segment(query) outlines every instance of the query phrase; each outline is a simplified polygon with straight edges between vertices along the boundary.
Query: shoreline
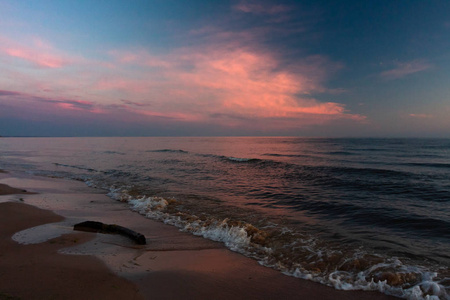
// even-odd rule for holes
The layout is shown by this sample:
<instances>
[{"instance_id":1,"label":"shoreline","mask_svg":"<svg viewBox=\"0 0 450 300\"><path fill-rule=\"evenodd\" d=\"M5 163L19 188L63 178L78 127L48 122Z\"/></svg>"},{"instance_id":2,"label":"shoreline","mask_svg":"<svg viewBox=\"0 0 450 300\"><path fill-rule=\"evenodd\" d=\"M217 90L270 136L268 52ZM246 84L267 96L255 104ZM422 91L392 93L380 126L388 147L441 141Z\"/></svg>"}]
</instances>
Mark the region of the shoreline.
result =
<instances>
[{"instance_id":1,"label":"shoreline","mask_svg":"<svg viewBox=\"0 0 450 300\"><path fill-rule=\"evenodd\" d=\"M0 247L7 249L4 256L0 256L0 264L5 264L5 258L13 254L9 249L13 249L19 258L31 248L35 249L35 255L57 257L54 267L56 272L61 268L68 271L67 277L72 274L70 283L58 276L55 277L56 285L69 284L69 291L82 282L86 278L74 276L79 272L83 274L94 272L102 279L117 280L118 289L114 289L109 286L98 287L112 293L107 299L191 299L273 299L277 298L292 299L399 299L377 292L355 291L342 291L317 283L284 275L277 271L260 265L254 260L225 248L222 244L181 232L176 228L144 217L130 211L125 204L108 198L104 192L88 187L83 183L69 180L30 176L22 174L0 173L0 184L37 193L0 195L0 219L5 232L1 236ZM123 236L74 232L70 229L77 221L92 220L121 225L142 233L147 237L147 246L137 246ZM12 275L0 271L0 297L4 293L12 296L28 298L20 294L21 290L11 286L22 287L30 283L18 280L30 273L13 264L9 267L14 270L16 276L9 281L11 285L5 285L5 278ZM44 292L48 297L52 286L44 283L38 286L34 296ZM29 268L37 272L48 272L38 261L30 262ZM35 224L18 217L22 214L34 215ZM96 286L90 286L82 290L93 295L98 292ZM76 264L77 268L73 271L69 266L78 260L90 262L86 264ZM12 235L20 242L33 242L25 246L10 239ZM21 230L46 223L35 230ZM128 296L124 298L120 292L126 290ZM37 235L41 239L33 240ZM9 210L2 208L9 206Z\"/></svg>"}]
</instances>

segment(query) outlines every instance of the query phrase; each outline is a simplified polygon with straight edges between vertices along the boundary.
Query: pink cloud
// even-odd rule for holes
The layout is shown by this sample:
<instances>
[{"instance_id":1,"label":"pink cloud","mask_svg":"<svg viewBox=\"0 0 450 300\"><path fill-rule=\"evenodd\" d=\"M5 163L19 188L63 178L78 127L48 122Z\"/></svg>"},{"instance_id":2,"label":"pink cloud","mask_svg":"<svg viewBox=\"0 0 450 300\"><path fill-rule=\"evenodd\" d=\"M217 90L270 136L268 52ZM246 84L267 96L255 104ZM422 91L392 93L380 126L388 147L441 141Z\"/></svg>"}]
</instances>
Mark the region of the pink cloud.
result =
<instances>
[{"instance_id":1,"label":"pink cloud","mask_svg":"<svg viewBox=\"0 0 450 300\"><path fill-rule=\"evenodd\" d=\"M386 79L397 79L402 78L408 75L424 71L433 67L432 65L424 61L420 60L416 60L412 61L403 63L396 63L396 67L393 69L385 71L380 74L380 76Z\"/></svg>"},{"instance_id":2,"label":"pink cloud","mask_svg":"<svg viewBox=\"0 0 450 300\"><path fill-rule=\"evenodd\" d=\"M320 55L307 56L287 65L276 54L263 49L252 32L222 32L214 29L216 34L208 38L206 43L175 49L170 52L158 54L142 49L113 50L108 52L109 56L102 61L90 61L86 59L66 59L67 55L61 55L50 45L40 40L34 40L35 49L14 45L0 46L0 53L20 58L46 68L57 68L49 72L44 70L37 76L31 72L22 72L14 67L14 78L8 85L27 94L28 101L44 104L59 114L88 112L93 114L114 115L123 114L130 118L149 119L156 118L192 122L218 124L222 126L240 126L265 120L284 126L300 126L304 124L319 124L338 119L349 119L362 122L366 117L348 112L343 104L331 101L322 102L311 96L315 93L335 93L324 86L329 76L341 68L340 64ZM73 63L70 68L61 68L68 62ZM21 51L13 52L13 46Z\"/></svg>"},{"instance_id":3,"label":"pink cloud","mask_svg":"<svg viewBox=\"0 0 450 300\"><path fill-rule=\"evenodd\" d=\"M63 99L59 99L51 97L44 97L32 95L25 93L12 91L0 90L0 100L2 100L2 103L10 103L10 105L17 107L39 107L44 108L48 111L57 110L63 109L65 111L80 111L94 113L101 113L102 111L99 106L94 103L90 101L81 100Z\"/></svg>"},{"instance_id":4,"label":"pink cloud","mask_svg":"<svg viewBox=\"0 0 450 300\"><path fill-rule=\"evenodd\" d=\"M64 65L68 62L58 57L43 53L36 52L32 49L20 48L7 48L3 49L4 53L13 57L17 57L26 60L35 64L41 67L56 68L62 67Z\"/></svg>"},{"instance_id":5,"label":"pink cloud","mask_svg":"<svg viewBox=\"0 0 450 300\"><path fill-rule=\"evenodd\" d=\"M319 55L307 57L288 67L282 67L281 61L271 53L256 50L256 47L242 46L238 38L230 44L227 37L221 44L220 39L208 46L188 47L179 49L163 55L155 55L142 50L131 52L110 51L117 63L117 68L124 71L121 75L118 71L116 78L110 78L106 81L102 80L97 83L96 88L105 90L114 89L127 93L127 98L131 98L139 93L153 96L146 98L145 103L151 103L153 110L168 115L179 113L180 117L191 120L207 119L211 116L224 115L247 119L266 118L297 118L299 123L308 115L323 116L319 119L328 119L345 118L359 121L364 120L364 116L348 114L343 104L328 102L322 103L309 96L316 92L328 92L323 84L329 75L342 67ZM123 79L122 74L130 74L132 69L134 78ZM152 67L158 66L157 71Z\"/></svg>"},{"instance_id":6,"label":"pink cloud","mask_svg":"<svg viewBox=\"0 0 450 300\"><path fill-rule=\"evenodd\" d=\"M55 49L47 43L40 39L35 38L31 40L31 45L23 45L5 38L0 38L1 45L0 46L0 52L7 56L21 59L30 63L36 66L44 68L60 68L67 65L71 63L71 59L62 55Z\"/></svg>"},{"instance_id":7,"label":"pink cloud","mask_svg":"<svg viewBox=\"0 0 450 300\"><path fill-rule=\"evenodd\" d=\"M4 90L0 90L0 97L5 96L16 96L21 95L21 93L13 91Z\"/></svg>"},{"instance_id":8,"label":"pink cloud","mask_svg":"<svg viewBox=\"0 0 450 300\"><path fill-rule=\"evenodd\" d=\"M194 85L215 95L215 107L209 107L215 112L222 112L248 115L256 117L268 117L291 116L299 113L326 114L340 114L344 112L343 106L333 103L320 103L313 99L304 100L295 96L300 94L307 95L323 89L321 82L324 72L319 65L306 64L302 66L297 66L298 72L294 72L287 70L279 70L280 63L271 55L257 52L246 49L237 49L233 51L217 49L209 49L206 55L192 54L191 62L194 67L192 72L177 72L173 74L185 86Z\"/></svg>"},{"instance_id":9,"label":"pink cloud","mask_svg":"<svg viewBox=\"0 0 450 300\"><path fill-rule=\"evenodd\" d=\"M410 117L417 118L432 118L433 116L429 114L409 114Z\"/></svg>"},{"instance_id":10,"label":"pink cloud","mask_svg":"<svg viewBox=\"0 0 450 300\"><path fill-rule=\"evenodd\" d=\"M97 107L96 106L93 102L80 100L48 100L48 102L53 102L58 106L64 109L71 110L87 111L90 112L95 113L99 113L103 111Z\"/></svg>"}]
</instances>

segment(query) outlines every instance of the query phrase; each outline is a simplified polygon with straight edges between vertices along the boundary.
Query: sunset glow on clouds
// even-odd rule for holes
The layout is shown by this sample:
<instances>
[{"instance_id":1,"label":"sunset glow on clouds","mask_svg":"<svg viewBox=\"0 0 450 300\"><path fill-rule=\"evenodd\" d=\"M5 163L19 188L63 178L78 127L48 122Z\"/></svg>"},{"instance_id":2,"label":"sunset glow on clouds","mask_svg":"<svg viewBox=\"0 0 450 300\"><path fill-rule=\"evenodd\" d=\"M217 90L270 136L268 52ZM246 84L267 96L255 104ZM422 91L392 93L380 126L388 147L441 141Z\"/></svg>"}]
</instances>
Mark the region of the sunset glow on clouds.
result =
<instances>
[{"instance_id":1,"label":"sunset glow on clouds","mask_svg":"<svg viewBox=\"0 0 450 300\"><path fill-rule=\"evenodd\" d=\"M305 13L305 8L289 3L277 3L266 1L237 1L230 4L220 17L214 20L206 18L194 26L176 30L174 42L164 49L147 45L138 41L131 43L106 43L95 48L84 48L75 44L68 47L66 42L83 44L76 34L54 38L46 32L41 35L36 31L17 36L0 29L0 116L24 121L32 119L66 116L76 122L77 118L102 121L106 127L116 121L139 124L139 126L160 127L161 132L171 123L187 128L203 126L221 129L216 134L227 134L227 128L246 128L260 133L283 132L291 133L310 128L333 128L334 124L342 124L350 128L368 128L378 117L367 110L371 105L360 105L368 95L356 94L351 84L330 84L342 74L351 75L352 59L336 59L332 52L307 50L306 45L319 36L311 30L319 18L308 19L311 13ZM437 70L436 64L424 57L396 60L379 71L379 84ZM271 41L295 38L303 42L292 48ZM419 111L409 116L419 118L429 115ZM373 80L373 73L367 72L367 79ZM152 30L142 32L151 36ZM152 40L151 45L160 45ZM77 35L87 36L84 32Z\"/></svg>"},{"instance_id":2,"label":"sunset glow on clouds","mask_svg":"<svg viewBox=\"0 0 450 300\"><path fill-rule=\"evenodd\" d=\"M80 96L90 98L88 93L97 94L95 103L75 99L68 101L53 101L58 107L70 110L98 107L87 111L94 113L105 113L109 109L118 107L106 105L117 101L107 97L116 93L122 97L144 103L141 107L123 104L121 107L134 113L150 116L164 116L183 119L187 121L212 121L220 114L232 117L244 117L248 119L265 118L298 118L291 126L302 126L302 116L306 114L321 115L317 120L321 123L326 119L346 118L356 120L363 120L364 116L347 113L343 104L332 102L321 103L309 95L315 92L320 92L325 89L323 85L329 73L334 72L338 65L321 56L306 57L289 68L282 68L276 58L270 53L257 52L249 46L244 47L236 43L229 45L217 40L217 44L203 45L188 48L184 47L163 55L153 55L144 49L135 51L125 50L109 50L108 62L86 62L78 65L76 71L65 74L64 78L48 75L54 90L67 85L78 85L87 91ZM8 48L3 49L3 56L9 56L21 59L33 65L29 67L65 68L70 60L49 54L54 50L40 43L33 51L26 47ZM83 82L83 73L91 72L89 81ZM143 108L146 103L149 107Z\"/></svg>"},{"instance_id":3,"label":"sunset glow on clouds","mask_svg":"<svg viewBox=\"0 0 450 300\"><path fill-rule=\"evenodd\" d=\"M20 44L0 36L0 53L2 53L4 57L15 58L22 60L31 64L34 66L44 68L60 68L70 63L69 59L64 57L58 53L55 49L43 41L37 38L33 39L32 43L29 45L22 45Z\"/></svg>"},{"instance_id":4,"label":"sunset glow on clouds","mask_svg":"<svg viewBox=\"0 0 450 300\"><path fill-rule=\"evenodd\" d=\"M365 117L346 113L344 105L332 102L322 103L310 97L311 93L324 90L322 85L328 70L326 64L334 65L323 57L307 58L292 69L281 69L278 61L268 53L260 53L234 45L211 45L207 47L186 48L158 57L142 51L121 53L113 52L118 64L116 70L139 68L142 76L133 80L120 77L98 83L98 89L115 89L127 93L127 97L137 97L153 93L157 95L157 99L148 100L152 107L156 107L161 112L177 112L192 120L203 120L220 114L234 117L259 118L286 117L299 119L292 125L297 126L302 124L302 114L327 115L330 119L343 118L361 120ZM323 123L323 116L317 120Z\"/></svg>"},{"instance_id":5,"label":"sunset glow on clouds","mask_svg":"<svg viewBox=\"0 0 450 300\"><path fill-rule=\"evenodd\" d=\"M163 90L159 97L163 97L165 101L151 101L162 110L168 109L168 103L184 109L183 111L196 115L201 115L219 113L234 115L244 115L248 117L292 117L301 113L336 115L345 117L343 105L336 103L321 103L311 98L303 98L315 91L322 90L323 75L326 71L324 66L314 62L304 67L300 66L296 73L288 70L279 69L279 63L269 55L238 48L228 49L210 47L206 49L182 49L181 51L169 54L165 57L154 57L147 53L123 53L118 59L122 68L144 66L148 66L148 70L143 70L142 77L148 79L148 85L141 79L125 81L121 78L106 82L101 82L99 88L119 89L126 92L130 95L137 93L148 92L152 89L157 90Z\"/></svg>"}]
</instances>

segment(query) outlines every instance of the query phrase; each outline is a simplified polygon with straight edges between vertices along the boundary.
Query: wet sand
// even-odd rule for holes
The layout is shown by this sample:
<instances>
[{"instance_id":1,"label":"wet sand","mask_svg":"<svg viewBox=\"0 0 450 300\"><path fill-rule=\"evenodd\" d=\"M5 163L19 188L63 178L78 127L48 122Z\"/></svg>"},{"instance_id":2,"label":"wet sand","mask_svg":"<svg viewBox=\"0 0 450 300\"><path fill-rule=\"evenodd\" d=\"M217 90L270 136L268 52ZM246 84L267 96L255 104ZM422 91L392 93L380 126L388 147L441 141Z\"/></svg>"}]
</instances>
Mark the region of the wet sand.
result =
<instances>
[{"instance_id":1,"label":"wet sand","mask_svg":"<svg viewBox=\"0 0 450 300\"><path fill-rule=\"evenodd\" d=\"M0 199L0 300L5 295L30 299L231 299L396 299L377 292L341 291L313 282L286 276L275 270L261 266L255 261L227 249L221 244L180 232L176 228L146 218L130 211L124 203L114 201L104 195L104 191L87 187L84 183L59 179L34 177L17 174L1 173L0 178L0 189L15 187L20 191L24 189L37 194L1 194ZM80 232L73 232L72 225L85 220L93 220L111 224L118 224L140 232L147 237L147 245L140 247L123 236Z\"/></svg>"},{"instance_id":2,"label":"wet sand","mask_svg":"<svg viewBox=\"0 0 450 300\"><path fill-rule=\"evenodd\" d=\"M15 188L9 186L4 184L0 184L0 195L18 194L27 194L31 193L26 191L26 190Z\"/></svg>"},{"instance_id":3,"label":"wet sand","mask_svg":"<svg viewBox=\"0 0 450 300\"><path fill-rule=\"evenodd\" d=\"M43 243L32 245L21 245L10 239L15 232L44 223L59 221L63 218L49 211L42 210L35 207L19 203L0 203L0 299L14 296L20 299L143 299L135 285L128 281L115 275L99 260L89 256L73 256L56 254L58 249L87 241L92 237L86 234L71 234L56 238Z\"/></svg>"}]
</instances>

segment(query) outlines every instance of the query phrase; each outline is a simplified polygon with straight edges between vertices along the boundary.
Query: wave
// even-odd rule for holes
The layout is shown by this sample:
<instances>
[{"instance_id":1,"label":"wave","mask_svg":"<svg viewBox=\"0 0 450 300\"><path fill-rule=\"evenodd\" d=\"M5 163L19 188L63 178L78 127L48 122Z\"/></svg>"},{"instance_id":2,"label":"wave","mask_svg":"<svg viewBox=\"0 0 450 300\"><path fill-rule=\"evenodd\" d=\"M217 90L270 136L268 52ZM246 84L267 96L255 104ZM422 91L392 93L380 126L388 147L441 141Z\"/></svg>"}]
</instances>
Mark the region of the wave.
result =
<instances>
[{"instance_id":1,"label":"wave","mask_svg":"<svg viewBox=\"0 0 450 300\"><path fill-rule=\"evenodd\" d=\"M310 280L331 286L337 289L379 291L392 295L409 299L449 299L444 286L445 278L438 277L437 273L423 267L411 265L395 257L386 257L366 251L362 248L357 249L347 248L340 243L333 244L321 240L316 237L295 231L285 227L272 224L265 226L259 226L240 220L229 218L218 218L212 215L203 214L198 216L183 209L183 203L177 199L153 196L138 195L126 188L118 188L112 187L107 195L114 199L127 203L132 210L149 218L156 219L179 228L183 231L224 243L228 248L258 260L260 264L276 269L288 275Z\"/></svg>"},{"instance_id":2,"label":"wave","mask_svg":"<svg viewBox=\"0 0 450 300\"><path fill-rule=\"evenodd\" d=\"M383 148L352 148L348 150L359 152L387 152L391 151L391 149Z\"/></svg>"},{"instance_id":3,"label":"wave","mask_svg":"<svg viewBox=\"0 0 450 300\"><path fill-rule=\"evenodd\" d=\"M106 154L115 154L120 155L124 155L127 154L122 152L116 151L106 150L108 151L104 151L101 153Z\"/></svg>"},{"instance_id":4,"label":"wave","mask_svg":"<svg viewBox=\"0 0 450 300\"><path fill-rule=\"evenodd\" d=\"M157 150L148 150L145 152L152 153L152 152L155 153L184 153L186 154L190 152L184 150L178 149L159 149Z\"/></svg>"},{"instance_id":5,"label":"wave","mask_svg":"<svg viewBox=\"0 0 450 300\"><path fill-rule=\"evenodd\" d=\"M260 162L264 161L264 160L257 158L244 158L229 156L220 155L210 154L195 154L198 156L207 158L211 158L228 162L236 162L240 163L240 162L244 163L249 162Z\"/></svg>"},{"instance_id":6,"label":"wave","mask_svg":"<svg viewBox=\"0 0 450 300\"><path fill-rule=\"evenodd\" d=\"M59 166L61 166L75 169L84 170L90 172L98 172L98 171L92 168L84 167L85 166L71 165L58 163L54 163L54 165Z\"/></svg>"},{"instance_id":7,"label":"wave","mask_svg":"<svg viewBox=\"0 0 450 300\"><path fill-rule=\"evenodd\" d=\"M227 157L225 158L229 160L229 161L236 162L258 162L262 160L255 158L243 158L231 157Z\"/></svg>"},{"instance_id":8,"label":"wave","mask_svg":"<svg viewBox=\"0 0 450 300\"><path fill-rule=\"evenodd\" d=\"M356 153L345 151L333 151L329 152L324 152L324 154L332 155L347 156L354 155L358 155L360 154Z\"/></svg>"},{"instance_id":9,"label":"wave","mask_svg":"<svg viewBox=\"0 0 450 300\"><path fill-rule=\"evenodd\" d=\"M265 172L266 176L275 176L295 185L296 187L300 181L309 188L322 187L326 187L343 191L350 191L373 192L383 194L412 194L413 191L421 197L426 197L427 195L436 196L435 199L431 198L430 201L439 201L439 194L436 194L436 187L423 183L423 179L421 174L405 171L389 169L381 167L377 168L370 167L362 168L342 166L310 165L299 162L286 162L268 159L264 159L248 157L234 157L209 154L194 154L197 156L205 157L226 162L247 164L250 172L257 174L260 172ZM284 154L266 153L265 156L284 156Z\"/></svg>"},{"instance_id":10,"label":"wave","mask_svg":"<svg viewBox=\"0 0 450 300\"><path fill-rule=\"evenodd\" d=\"M234 162L248 162L257 163L262 168L278 168L283 169L283 174L285 170L296 169L295 175L306 173L308 178L314 177L314 174L321 175L327 177L331 176L335 177L339 177L344 174L346 175L359 176L374 176L388 178L409 178L414 177L414 174L409 172L392 170L380 168L364 168L317 165L319 166L304 165L300 163L282 162L268 159L252 158L246 158L234 157L210 154L197 154L198 156L207 157ZM267 153L263 156L282 157L311 157L308 155L284 154Z\"/></svg>"},{"instance_id":11,"label":"wave","mask_svg":"<svg viewBox=\"0 0 450 300\"><path fill-rule=\"evenodd\" d=\"M450 168L450 163L404 163L401 165L412 166L428 167L439 168Z\"/></svg>"},{"instance_id":12,"label":"wave","mask_svg":"<svg viewBox=\"0 0 450 300\"><path fill-rule=\"evenodd\" d=\"M346 172L356 174L363 174L368 175L375 174L378 176L405 177L410 177L411 173L400 171L386 169L378 168L362 168L342 167L325 167L327 168L334 171L335 172Z\"/></svg>"},{"instance_id":13,"label":"wave","mask_svg":"<svg viewBox=\"0 0 450 300\"><path fill-rule=\"evenodd\" d=\"M266 153L262 155L265 155L263 156L280 157L311 157L310 155L300 154L286 154L270 153Z\"/></svg>"}]
</instances>

